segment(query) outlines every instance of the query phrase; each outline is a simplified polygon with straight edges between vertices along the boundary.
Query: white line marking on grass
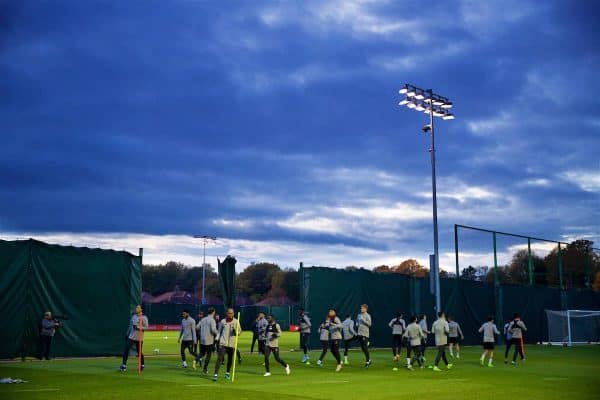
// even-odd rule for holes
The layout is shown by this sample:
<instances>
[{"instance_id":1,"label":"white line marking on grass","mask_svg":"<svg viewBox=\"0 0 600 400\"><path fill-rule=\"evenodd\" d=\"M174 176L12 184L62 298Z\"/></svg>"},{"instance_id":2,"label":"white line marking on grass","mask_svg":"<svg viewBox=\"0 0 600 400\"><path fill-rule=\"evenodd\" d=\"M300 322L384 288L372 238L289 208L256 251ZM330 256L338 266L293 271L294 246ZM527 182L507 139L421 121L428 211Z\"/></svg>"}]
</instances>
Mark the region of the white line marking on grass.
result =
<instances>
[{"instance_id":1,"label":"white line marking on grass","mask_svg":"<svg viewBox=\"0 0 600 400\"><path fill-rule=\"evenodd\" d=\"M347 380L329 380L325 381L311 381L311 384L322 384L339 383L348 383L351 381Z\"/></svg>"},{"instance_id":2,"label":"white line marking on grass","mask_svg":"<svg viewBox=\"0 0 600 400\"><path fill-rule=\"evenodd\" d=\"M547 381L564 381L569 379L565 377L548 377L546 378L542 378L542 380Z\"/></svg>"},{"instance_id":3,"label":"white line marking on grass","mask_svg":"<svg viewBox=\"0 0 600 400\"><path fill-rule=\"evenodd\" d=\"M42 389L21 389L13 391L15 392L39 392L54 391L58 391L61 389L55 388L44 388Z\"/></svg>"}]
</instances>

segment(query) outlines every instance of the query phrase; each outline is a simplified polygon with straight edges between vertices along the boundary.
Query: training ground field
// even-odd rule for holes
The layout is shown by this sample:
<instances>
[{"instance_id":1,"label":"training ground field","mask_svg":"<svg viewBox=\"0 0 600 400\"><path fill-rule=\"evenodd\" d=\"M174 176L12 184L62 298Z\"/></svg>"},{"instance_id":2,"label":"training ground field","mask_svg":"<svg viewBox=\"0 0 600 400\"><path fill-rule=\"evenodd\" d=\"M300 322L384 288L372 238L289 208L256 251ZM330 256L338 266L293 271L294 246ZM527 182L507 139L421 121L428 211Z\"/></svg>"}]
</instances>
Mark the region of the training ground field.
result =
<instances>
[{"instance_id":1,"label":"training ground field","mask_svg":"<svg viewBox=\"0 0 600 400\"><path fill-rule=\"evenodd\" d=\"M240 347L243 354L243 363L238 368L235 382L224 381L224 366L219 381L215 382L191 369L191 357L188 356L189 369L182 369L178 353L177 332L148 332L145 345L146 369L139 377L136 370L137 360L135 356L130 358L128 371L122 374L117 371L121 359L114 357L109 358L13 362L0 362L0 377L22 378L29 383L0 385L0 399L134 399L139 400L162 399L276 400L293 399L359 399L363 400L408 398L433 400L462 399L600 399L600 346L586 346L569 348L533 346L526 347L527 360L517 367L503 364L503 348L497 347L496 368L481 367L479 363L480 347L465 347L453 370L436 373L429 369L410 371L401 368L395 372L390 350L372 350L373 365L366 371L363 366L364 360L358 349L350 352L350 364L339 373L334 372L335 362L329 353L322 368L314 365L319 353L316 349L311 352L311 366L301 364L301 353L289 350L297 346L299 334L285 333L281 341L282 358L291 365L292 372L290 376L285 375L282 367L271 358L272 377L263 377L262 356L248 354L250 334L240 335ZM428 364L434 355L434 349L430 347L426 355ZM154 349L160 349L160 355L153 357ZM213 370L214 355L208 372Z\"/></svg>"}]
</instances>

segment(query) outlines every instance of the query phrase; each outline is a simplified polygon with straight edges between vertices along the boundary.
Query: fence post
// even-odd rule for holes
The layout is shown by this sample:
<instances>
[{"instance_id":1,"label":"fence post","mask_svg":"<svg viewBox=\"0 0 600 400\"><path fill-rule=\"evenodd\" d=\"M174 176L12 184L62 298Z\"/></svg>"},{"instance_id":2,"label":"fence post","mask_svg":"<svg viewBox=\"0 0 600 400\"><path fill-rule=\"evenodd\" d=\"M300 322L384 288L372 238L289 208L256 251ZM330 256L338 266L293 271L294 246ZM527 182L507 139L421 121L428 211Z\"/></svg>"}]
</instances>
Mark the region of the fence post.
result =
<instances>
[{"instance_id":1,"label":"fence post","mask_svg":"<svg viewBox=\"0 0 600 400\"><path fill-rule=\"evenodd\" d=\"M494 280L495 286L499 284L498 268L497 261L497 247L496 236L496 232L492 232L493 238L493 249L494 269Z\"/></svg>"},{"instance_id":2,"label":"fence post","mask_svg":"<svg viewBox=\"0 0 600 400\"><path fill-rule=\"evenodd\" d=\"M500 285L499 278L498 270L497 253L497 242L496 233L495 231L492 233L493 237L493 248L494 270L494 295L495 313L495 317L496 321L502 321L503 316L502 307L502 289Z\"/></svg>"},{"instance_id":3,"label":"fence post","mask_svg":"<svg viewBox=\"0 0 600 400\"><path fill-rule=\"evenodd\" d=\"M563 281L563 264L561 246L560 241L558 244L558 251L557 255L558 259L559 277L559 286L561 291L564 290Z\"/></svg>"},{"instance_id":4,"label":"fence post","mask_svg":"<svg viewBox=\"0 0 600 400\"><path fill-rule=\"evenodd\" d=\"M299 265L299 277L298 275L299 281L299 299L300 307L304 309L306 308L304 292L304 271L303 262L300 262Z\"/></svg>"},{"instance_id":5,"label":"fence post","mask_svg":"<svg viewBox=\"0 0 600 400\"><path fill-rule=\"evenodd\" d=\"M528 265L529 285L533 285L533 265L531 247L531 238L528 238Z\"/></svg>"},{"instance_id":6,"label":"fence post","mask_svg":"<svg viewBox=\"0 0 600 400\"><path fill-rule=\"evenodd\" d=\"M454 226L454 231L455 251L455 257L456 275L456 279L460 278L459 258L459 254L458 252L459 248L458 243L458 226L456 223Z\"/></svg>"}]
</instances>

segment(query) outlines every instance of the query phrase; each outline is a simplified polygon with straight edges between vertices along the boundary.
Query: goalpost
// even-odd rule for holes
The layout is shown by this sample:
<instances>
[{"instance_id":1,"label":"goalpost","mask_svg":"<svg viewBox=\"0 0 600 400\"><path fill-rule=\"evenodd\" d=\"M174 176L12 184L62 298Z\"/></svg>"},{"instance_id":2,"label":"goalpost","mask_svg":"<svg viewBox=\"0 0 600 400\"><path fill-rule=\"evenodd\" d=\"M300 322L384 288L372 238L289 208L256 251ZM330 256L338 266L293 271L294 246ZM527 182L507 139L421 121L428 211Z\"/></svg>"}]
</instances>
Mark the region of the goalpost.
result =
<instances>
[{"instance_id":1,"label":"goalpost","mask_svg":"<svg viewBox=\"0 0 600 400\"><path fill-rule=\"evenodd\" d=\"M555 345L564 345L571 346L574 344L596 344L600 343L600 311L586 310L569 310L563 311L545 310L548 324L548 339L550 344Z\"/></svg>"}]
</instances>

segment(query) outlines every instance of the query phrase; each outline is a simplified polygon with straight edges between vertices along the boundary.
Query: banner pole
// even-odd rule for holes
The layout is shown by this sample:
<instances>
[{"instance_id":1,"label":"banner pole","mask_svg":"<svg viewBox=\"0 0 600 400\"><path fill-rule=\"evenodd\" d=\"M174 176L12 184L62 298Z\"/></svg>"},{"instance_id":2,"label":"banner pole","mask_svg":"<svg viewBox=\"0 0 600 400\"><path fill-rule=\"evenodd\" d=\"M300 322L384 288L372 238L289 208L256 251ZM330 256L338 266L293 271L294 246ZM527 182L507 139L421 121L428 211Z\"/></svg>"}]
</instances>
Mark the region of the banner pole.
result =
<instances>
[{"instance_id":1,"label":"banner pole","mask_svg":"<svg viewBox=\"0 0 600 400\"><path fill-rule=\"evenodd\" d=\"M240 318L240 313L238 310L237 319L237 324L235 329L236 331L236 336L234 348L234 352L233 357L234 357L233 362L233 368L231 381L234 382L235 380L236 364L237 358L238 340L239 336Z\"/></svg>"}]
</instances>

